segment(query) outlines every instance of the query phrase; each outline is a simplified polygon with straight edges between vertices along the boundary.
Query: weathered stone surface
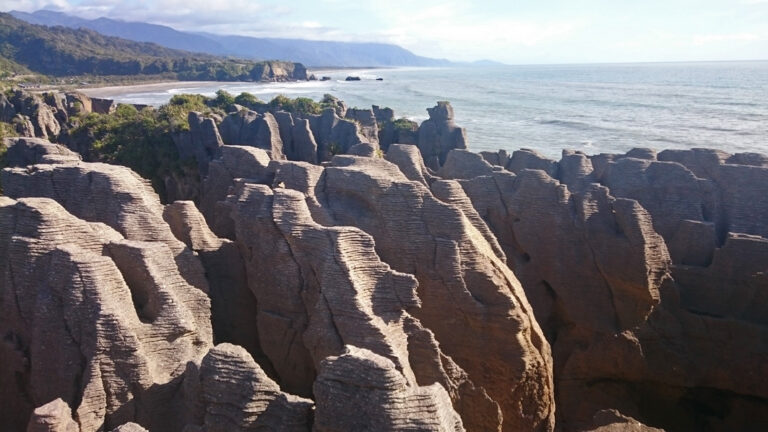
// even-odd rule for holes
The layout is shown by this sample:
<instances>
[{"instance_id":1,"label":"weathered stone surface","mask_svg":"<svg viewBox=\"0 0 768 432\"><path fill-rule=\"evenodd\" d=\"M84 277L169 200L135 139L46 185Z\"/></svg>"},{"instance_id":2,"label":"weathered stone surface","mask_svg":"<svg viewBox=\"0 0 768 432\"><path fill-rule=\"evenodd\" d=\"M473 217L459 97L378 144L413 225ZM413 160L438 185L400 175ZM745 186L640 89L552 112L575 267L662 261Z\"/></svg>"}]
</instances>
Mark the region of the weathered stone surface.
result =
<instances>
[{"instance_id":1,"label":"weathered stone surface","mask_svg":"<svg viewBox=\"0 0 768 432\"><path fill-rule=\"evenodd\" d=\"M377 157L377 147L371 144L367 143L362 143L354 145L349 149L348 154L357 156L368 157Z\"/></svg>"},{"instance_id":2,"label":"weathered stone surface","mask_svg":"<svg viewBox=\"0 0 768 432\"><path fill-rule=\"evenodd\" d=\"M427 166L432 169L437 170L445 161L449 151L455 149L467 149L465 129L455 126L453 119L453 109L449 103L444 101L439 101L435 107L427 109L430 118L422 123L419 128L418 139L418 145Z\"/></svg>"},{"instance_id":3,"label":"weathered stone surface","mask_svg":"<svg viewBox=\"0 0 768 432\"><path fill-rule=\"evenodd\" d=\"M117 108L117 104L114 100L110 99L102 98L90 98L92 112L102 114L110 114L114 112Z\"/></svg>"},{"instance_id":4,"label":"weathered stone surface","mask_svg":"<svg viewBox=\"0 0 768 432\"><path fill-rule=\"evenodd\" d=\"M175 236L198 255L204 267L209 287L209 295L211 300L212 322L215 343L227 342L242 346L261 363L264 358L259 344L256 317L256 302L248 287L243 261L236 244L229 240L218 238L209 228L203 216L191 201L177 201L165 207L163 215Z\"/></svg>"},{"instance_id":5,"label":"weathered stone surface","mask_svg":"<svg viewBox=\"0 0 768 432\"><path fill-rule=\"evenodd\" d=\"M16 109L12 103L3 92L0 96L0 122L11 123L16 115Z\"/></svg>"},{"instance_id":6,"label":"weathered stone surface","mask_svg":"<svg viewBox=\"0 0 768 432\"><path fill-rule=\"evenodd\" d=\"M379 145L382 150L386 152L392 144L405 144L418 145L418 139L419 123L403 118L387 121L383 122L379 132ZM380 124L383 121L379 119Z\"/></svg>"},{"instance_id":7,"label":"weathered stone surface","mask_svg":"<svg viewBox=\"0 0 768 432\"><path fill-rule=\"evenodd\" d=\"M496 152L482 151L479 153L485 161L495 166L506 167L510 160L510 156L506 150L501 149Z\"/></svg>"},{"instance_id":8,"label":"weathered stone surface","mask_svg":"<svg viewBox=\"0 0 768 432\"><path fill-rule=\"evenodd\" d=\"M76 92L67 92L65 95L69 115L87 114L93 112L91 98L86 95L82 93Z\"/></svg>"},{"instance_id":9,"label":"weathered stone surface","mask_svg":"<svg viewBox=\"0 0 768 432\"><path fill-rule=\"evenodd\" d=\"M97 163L85 163L81 162L50 165L36 165L30 169L18 168L2 170L3 192L12 198L29 197L46 197L54 199L75 216L90 222L101 222L118 231L128 240L156 242L164 243L172 252L185 280L205 293L209 290L200 261L182 242L178 241L162 218L163 210L158 197L148 182L126 167Z\"/></svg>"},{"instance_id":10,"label":"weathered stone surface","mask_svg":"<svg viewBox=\"0 0 768 432\"><path fill-rule=\"evenodd\" d=\"M0 346L0 376L4 426L17 431L25 423L34 407L59 398L75 407L75 418L82 431L109 429L133 420L160 430L179 430L182 425L176 392L187 361L201 358L211 343L209 301L205 294L185 282L167 245L161 242L140 242L124 240L118 232L100 223L89 223L74 217L55 201L45 198L25 198L15 201L5 198L0 207L0 258L3 264L0 291L0 330L15 343Z\"/></svg>"},{"instance_id":11,"label":"weathered stone surface","mask_svg":"<svg viewBox=\"0 0 768 432\"><path fill-rule=\"evenodd\" d=\"M378 149L378 133L379 135L378 121L380 121L376 116L373 109L365 109L351 108L346 111L345 118L355 121L360 127L360 133L366 139L365 141L371 144L375 144Z\"/></svg>"},{"instance_id":12,"label":"weathered stone surface","mask_svg":"<svg viewBox=\"0 0 768 432\"><path fill-rule=\"evenodd\" d=\"M308 118L313 135L318 147L318 159L321 161L329 161L334 155L347 153L352 146L368 141L366 137L361 133L360 126L354 121L339 117L334 109L328 108L320 115L308 116Z\"/></svg>"},{"instance_id":13,"label":"weathered stone surface","mask_svg":"<svg viewBox=\"0 0 768 432\"><path fill-rule=\"evenodd\" d=\"M558 172L559 168L557 162L548 159L542 156L533 150L527 149L521 149L513 152L511 157L505 166L507 170L517 174L518 173L525 169L532 169L541 170L545 172L550 176L554 178L558 178Z\"/></svg>"},{"instance_id":14,"label":"weathered stone surface","mask_svg":"<svg viewBox=\"0 0 768 432\"><path fill-rule=\"evenodd\" d=\"M207 118L198 112L190 112L188 116L188 120L190 127L190 131L180 133L174 136L174 140L181 159L186 159L193 158L197 161L199 170L203 178L207 173L209 162L218 156L220 149L223 145L223 141L218 131L215 121L211 118Z\"/></svg>"},{"instance_id":15,"label":"weathered stone surface","mask_svg":"<svg viewBox=\"0 0 768 432\"><path fill-rule=\"evenodd\" d=\"M417 147L413 145L397 144L393 144L389 149L385 156L386 160L395 164L405 176L407 178L412 181L417 181L427 186L434 180L434 176L429 171L424 164L423 158Z\"/></svg>"},{"instance_id":16,"label":"weathered stone surface","mask_svg":"<svg viewBox=\"0 0 768 432\"><path fill-rule=\"evenodd\" d=\"M615 410L602 410L595 414L594 419L595 429L589 429L590 432L663 432L663 430L647 426L630 417L626 416Z\"/></svg>"},{"instance_id":17,"label":"weathered stone surface","mask_svg":"<svg viewBox=\"0 0 768 432\"><path fill-rule=\"evenodd\" d=\"M348 346L342 355L330 357L321 363L319 375L314 387L317 403L314 430L321 431L362 430L379 430L402 431L409 430L432 431L464 431L461 419L452 409L447 392L438 383L425 387L411 388L391 360L364 349Z\"/></svg>"},{"instance_id":18,"label":"weathered stone surface","mask_svg":"<svg viewBox=\"0 0 768 432\"><path fill-rule=\"evenodd\" d=\"M446 179L470 179L479 176L492 174L493 170L492 165L487 162L478 154L465 150L450 150L444 163L437 172L437 175Z\"/></svg>"},{"instance_id":19,"label":"weathered stone surface","mask_svg":"<svg viewBox=\"0 0 768 432\"><path fill-rule=\"evenodd\" d=\"M7 152L5 155L5 162L8 167L23 167L40 163L61 163L80 161L81 156L65 147L40 138L6 138L3 143L7 148Z\"/></svg>"},{"instance_id":20,"label":"weathered stone surface","mask_svg":"<svg viewBox=\"0 0 768 432\"><path fill-rule=\"evenodd\" d=\"M258 301L258 315L261 343L285 389L298 394L311 394L312 383L320 362L327 357L342 354L344 345L355 345L391 359L410 387L439 383L449 390L458 407L466 407L468 421L478 429L496 430L500 422L497 405L471 383L458 366L444 356L430 332L406 311L419 307L414 277L393 271L379 260L368 235L352 227L324 227L314 222L303 194L293 190L277 189L273 192L265 185L246 185L239 195L235 212L238 242L245 254L251 288ZM282 163L280 173L293 165Z\"/></svg>"},{"instance_id":21,"label":"weathered stone surface","mask_svg":"<svg viewBox=\"0 0 768 432\"><path fill-rule=\"evenodd\" d=\"M293 129L295 125L294 118L290 112L282 111L278 111L273 114L278 126L280 138L283 144L283 152L286 158L292 160L296 160L296 149L293 142Z\"/></svg>"},{"instance_id":22,"label":"weathered stone surface","mask_svg":"<svg viewBox=\"0 0 768 432\"><path fill-rule=\"evenodd\" d=\"M313 401L282 392L277 384L268 377L246 351L241 347L228 344L220 344L209 351L202 361L199 374L202 403L201 412L203 419L202 426L198 430L204 432L219 432L265 430L297 431L307 431L311 429Z\"/></svg>"},{"instance_id":23,"label":"weathered stone surface","mask_svg":"<svg viewBox=\"0 0 768 432\"><path fill-rule=\"evenodd\" d=\"M235 179L248 179L253 182L264 183L271 183L272 176L268 168L270 161L269 155L264 150L246 146L233 146L225 145L220 149L221 157L209 163L209 172L202 185L200 205L200 209L214 233L220 237L234 239L233 227L229 215L231 210L223 203L235 183Z\"/></svg>"},{"instance_id":24,"label":"weathered stone surface","mask_svg":"<svg viewBox=\"0 0 768 432\"><path fill-rule=\"evenodd\" d=\"M224 118L220 126L220 130L221 136L225 144L241 146L251 146L263 149L267 151L272 159L281 159L285 158L282 142L280 138L280 128L272 113L266 112L262 114L247 109L231 114Z\"/></svg>"},{"instance_id":25,"label":"weathered stone surface","mask_svg":"<svg viewBox=\"0 0 768 432\"><path fill-rule=\"evenodd\" d=\"M292 130L293 150L293 156L292 160L314 163L318 163L318 146L312 133L309 120L305 119L296 119Z\"/></svg>"},{"instance_id":26,"label":"weathered stone surface","mask_svg":"<svg viewBox=\"0 0 768 432\"><path fill-rule=\"evenodd\" d=\"M625 155L602 155L590 158L578 153L565 152L558 174L570 183L564 184L541 171L498 172L460 182L481 217L488 223L508 257L508 263L520 279L549 340L553 341L559 425L565 430L636 427L593 423L593 416L606 409L639 419L644 423L673 430L738 430L766 419L759 411L767 406L762 373L768 354L764 332L765 264L768 260L765 238L753 235L760 232L764 203L753 191L762 186L762 167L724 164L729 155L703 150L660 153L656 162L647 151L643 160ZM754 234L721 234L734 227ZM722 413L715 419L702 406ZM721 365L742 364L738 371ZM666 253L669 244L674 261Z\"/></svg>"},{"instance_id":27,"label":"weathered stone surface","mask_svg":"<svg viewBox=\"0 0 768 432\"><path fill-rule=\"evenodd\" d=\"M148 432L147 429L146 429L135 423L131 422L124 424L112 430L111 432Z\"/></svg>"},{"instance_id":28,"label":"weathered stone surface","mask_svg":"<svg viewBox=\"0 0 768 432\"><path fill-rule=\"evenodd\" d=\"M42 98L38 95L17 90L11 100L14 105L16 112L29 118L34 129L34 136L47 139L56 137L61 132L61 126L55 117L54 113L54 109L45 103Z\"/></svg>"},{"instance_id":29,"label":"weathered stone surface","mask_svg":"<svg viewBox=\"0 0 768 432\"><path fill-rule=\"evenodd\" d=\"M419 283L418 293L423 306L412 314L433 332L443 351L467 372L469 379L485 391L502 409L505 430L546 430L552 427L553 413L549 350L516 279L487 241L462 211L435 198L424 185L407 180L396 166L380 159L337 156L312 188L301 190L303 181L292 181L289 177L300 173L278 171L276 179L289 188L298 188L307 196L314 195L315 189L323 192L307 202L312 206L316 201L320 207L312 212L325 212L335 224L357 226L375 238L377 254L395 270L415 275ZM487 373L490 367L494 370L493 379Z\"/></svg>"},{"instance_id":30,"label":"weathered stone surface","mask_svg":"<svg viewBox=\"0 0 768 432\"><path fill-rule=\"evenodd\" d=\"M633 199L637 201L652 215L654 228L668 243L677 231L681 220L712 220L714 209L713 185L711 181L696 178L688 169L678 163L660 162L630 158L622 158L608 164L600 180L601 184L609 188L613 196Z\"/></svg>"},{"instance_id":31,"label":"weathered stone surface","mask_svg":"<svg viewBox=\"0 0 768 432\"><path fill-rule=\"evenodd\" d=\"M60 398L58 398L50 402L35 409L33 412L26 430L28 432L80 432L80 427L72 418L72 414L70 406Z\"/></svg>"}]
</instances>

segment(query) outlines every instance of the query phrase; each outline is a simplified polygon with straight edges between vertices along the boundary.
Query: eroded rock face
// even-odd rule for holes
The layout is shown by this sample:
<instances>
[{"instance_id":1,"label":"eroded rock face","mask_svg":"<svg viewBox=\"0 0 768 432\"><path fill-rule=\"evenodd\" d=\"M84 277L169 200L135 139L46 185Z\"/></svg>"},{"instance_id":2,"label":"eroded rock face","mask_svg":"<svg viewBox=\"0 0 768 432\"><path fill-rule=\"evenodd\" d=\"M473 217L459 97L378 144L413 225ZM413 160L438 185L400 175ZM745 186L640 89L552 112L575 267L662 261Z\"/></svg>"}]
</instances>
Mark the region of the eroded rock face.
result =
<instances>
[{"instance_id":1,"label":"eroded rock face","mask_svg":"<svg viewBox=\"0 0 768 432\"><path fill-rule=\"evenodd\" d=\"M174 237L169 227L162 219L163 210L158 196L151 188L148 182L126 167L97 163L80 163L38 165L28 168L5 169L2 173L3 192L12 198L31 197L46 197L54 199L76 217L92 222L101 222L115 229L128 240L164 243L173 253L180 272L186 281L204 292L208 292L208 285L200 262L185 245Z\"/></svg>"},{"instance_id":2,"label":"eroded rock face","mask_svg":"<svg viewBox=\"0 0 768 432\"><path fill-rule=\"evenodd\" d=\"M538 319L553 346L559 423L562 428L610 430L610 422L592 423L596 413L610 409L650 425L678 430L709 428L716 430L740 429L764 416L757 414L766 405L764 380L752 374L768 356L768 347L762 341L762 288L765 284L766 241L757 234L763 225L745 217L762 213L762 198L752 195L749 205L740 199L763 184L761 166L726 165L729 155L705 151L660 153L658 162L653 151L639 150L623 155L588 156L575 152L564 152L563 160L554 165L530 156L518 157L517 174L501 171L459 181L482 218L488 223L508 258L507 262L521 280ZM736 172L753 183L727 206L722 195L736 183ZM751 231L753 235L727 234L724 242L719 229ZM700 409L702 403L722 413L716 420ZM740 371L715 365L750 364ZM734 210L733 223L723 215Z\"/></svg>"},{"instance_id":3,"label":"eroded rock face","mask_svg":"<svg viewBox=\"0 0 768 432\"><path fill-rule=\"evenodd\" d=\"M463 431L461 419L452 409L450 399L444 388L437 384L426 387L411 388L391 360L363 349L348 346L342 355L329 357L322 362L314 390L317 401L314 430L321 431L360 430L384 430Z\"/></svg>"},{"instance_id":4,"label":"eroded rock face","mask_svg":"<svg viewBox=\"0 0 768 432\"><path fill-rule=\"evenodd\" d=\"M192 201L177 201L165 207L163 217L170 227L175 236L197 254L203 266L209 286L209 295L211 300L212 322L215 343L222 343L226 342L242 346L262 364L264 359L259 343L255 313L256 309L255 299L249 291L243 261L236 244L229 240L217 237L209 228L203 216Z\"/></svg>"},{"instance_id":5,"label":"eroded rock face","mask_svg":"<svg viewBox=\"0 0 768 432\"><path fill-rule=\"evenodd\" d=\"M34 136L46 139L55 138L61 132L61 126L55 116L55 108L46 104L40 96L18 90L15 93L11 101L15 107L16 112L29 119L34 129Z\"/></svg>"},{"instance_id":6,"label":"eroded rock face","mask_svg":"<svg viewBox=\"0 0 768 432\"><path fill-rule=\"evenodd\" d=\"M329 161L334 155L347 153L350 148L355 145L360 143L369 142L356 122L340 117L334 109L328 108L320 115L312 115L308 116L311 130L318 148L318 159L321 161Z\"/></svg>"},{"instance_id":7,"label":"eroded rock face","mask_svg":"<svg viewBox=\"0 0 768 432\"><path fill-rule=\"evenodd\" d=\"M76 162L81 160L80 155L61 145L55 144L47 140L38 138L6 138L3 144L7 147L7 152L5 155L5 162L8 167L24 167L35 164L44 163Z\"/></svg>"},{"instance_id":8,"label":"eroded rock face","mask_svg":"<svg viewBox=\"0 0 768 432\"><path fill-rule=\"evenodd\" d=\"M191 130L174 135L173 139L181 159L188 159L192 158L196 160L201 177L205 177L207 174L209 162L219 156L220 149L223 145L223 141L219 133L214 119L203 117L202 113L194 112L190 112L188 116L188 120Z\"/></svg>"},{"instance_id":9,"label":"eroded rock face","mask_svg":"<svg viewBox=\"0 0 768 432\"><path fill-rule=\"evenodd\" d=\"M448 102L440 101L435 107L427 109L430 118L420 125L418 133L418 145L427 166L436 171L445 161L449 151L455 149L467 149L465 129L455 126L454 119L453 109Z\"/></svg>"},{"instance_id":10,"label":"eroded rock face","mask_svg":"<svg viewBox=\"0 0 768 432\"><path fill-rule=\"evenodd\" d=\"M23 428L33 408L59 398L74 407L74 416L82 432L110 429L128 421L136 421L153 429L178 430L183 425L176 394L186 362L201 357L211 344L210 304L207 296L184 281L169 246L161 242L141 242L125 240L121 234L101 223L89 223L74 217L55 201L47 198L24 198L14 201L4 197L0 209L0 259L3 264L0 292L0 328L5 337L0 353L3 408L11 417L3 416L4 426L15 430Z\"/></svg>"},{"instance_id":11,"label":"eroded rock face","mask_svg":"<svg viewBox=\"0 0 768 432\"><path fill-rule=\"evenodd\" d=\"M450 393L457 406L466 411L469 424L479 430L497 430L500 422L498 407L482 390L476 388L463 371L442 353L432 334L407 312L420 306L415 292L417 283L413 276L393 271L377 257L371 237L356 228L323 226L314 221L303 194L293 190L271 189L264 185L245 185L238 196L234 216L238 241L245 256L250 285L258 304L258 322L261 344L285 389L301 395L310 395L320 363L328 357L342 355L345 345L354 345L389 359L407 387L414 391L422 385L442 384ZM352 383L369 372L360 371L348 377ZM288 169L292 164L284 162L279 170Z\"/></svg>"},{"instance_id":12,"label":"eroded rock face","mask_svg":"<svg viewBox=\"0 0 768 432\"><path fill-rule=\"evenodd\" d=\"M267 151L272 159L285 159L285 153L280 135L280 129L277 121L271 113L267 112L262 114L249 110L244 110L230 114L223 120L219 128L220 133L224 143L229 145L250 146L260 148Z\"/></svg>"},{"instance_id":13,"label":"eroded rock face","mask_svg":"<svg viewBox=\"0 0 768 432\"><path fill-rule=\"evenodd\" d=\"M224 202L234 186L237 179L247 179L252 182L265 183L271 183L272 176L268 168L270 161L269 155L264 150L246 146L224 146L220 149L221 157L209 163L209 173L203 182L201 194L200 209L214 233L220 237L234 239L234 226L230 216L231 207Z\"/></svg>"},{"instance_id":14,"label":"eroded rock face","mask_svg":"<svg viewBox=\"0 0 768 432\"><path fill-rule=\"evenodd\" d=\"M412 314L434 333L442 350L467 372L469 379L484 390L501 408L505 430L548 430L553 424L551 370L549 348L532 316L532 312L516 279L504 262L503 254L492 246L461 210L436 198L423 184L407 180L396 166L380 159L337 156L329 167L311 177L296 165L277 169L275 182L304 193L311 213L327 224L357 226L373 237L378 255L395 270L414 275L419 283L418 294L423 306ZM286 268L277 273L284 274L294 271ZM486 373L490 368L494 371L493 379ZM457 189L447 189L448 193L456 193Z\"/></svg>"},{"instance_id":15,"label":"eroded rock face","mask_svg":"<svg viewBox=\"0 0 768 432\"><path fill-rule=\"evenodd\" d=\"M266 375L260 367L242 347L229 344L220 344L209 351L202 361L197 377L200 390L201 406L194 414L202 417L199 428L191 429L203 432L269 430L298 431L309 431L312 426L313 401L281 392L279 386ZM194 374L188 373L187 380L195 380Z\"/></svg>"}]
</instances>

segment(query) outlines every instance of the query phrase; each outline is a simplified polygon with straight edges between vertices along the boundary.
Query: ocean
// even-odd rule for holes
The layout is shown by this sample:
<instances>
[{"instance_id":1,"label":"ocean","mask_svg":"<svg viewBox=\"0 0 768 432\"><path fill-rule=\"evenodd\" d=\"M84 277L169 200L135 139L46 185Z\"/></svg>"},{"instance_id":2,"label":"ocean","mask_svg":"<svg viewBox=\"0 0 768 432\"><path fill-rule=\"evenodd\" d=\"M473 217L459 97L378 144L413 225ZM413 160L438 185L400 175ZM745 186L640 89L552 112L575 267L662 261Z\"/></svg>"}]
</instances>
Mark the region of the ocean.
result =
<instances>
[{"instance_id":1,"label":"ocean","mask_svg":"<svg viewBox=\"0 0 768 432\"><path fill-rule=\"evenodd\" d=\"M369 107L374 104L393 108L396 115L419 121L428 118L426 110L440 100L449 100L454 108L456 123L467 130L469 148L473 151L528 148L558 159L563 149L581 150L589 154L625 152L634 147L648 147L657 149L707 147L731 152L768 152L768 61L743 62L611 64L599 65L494 66L443 68L404 68L312 71L318 76L329 76L332 80L295 83L185 83L181 85L111 92L109 96L120 102L157 105L165 103L176 93L198 93L211 96L220 88L236 95L245 90L267 101L279 93L291 97L305 96L318 100L327 92L355 107ZM359 76L361 81L344 81L348 75ZM90 90L90 94L99 96L99 90Z\"/></svg>"}]
</instances>

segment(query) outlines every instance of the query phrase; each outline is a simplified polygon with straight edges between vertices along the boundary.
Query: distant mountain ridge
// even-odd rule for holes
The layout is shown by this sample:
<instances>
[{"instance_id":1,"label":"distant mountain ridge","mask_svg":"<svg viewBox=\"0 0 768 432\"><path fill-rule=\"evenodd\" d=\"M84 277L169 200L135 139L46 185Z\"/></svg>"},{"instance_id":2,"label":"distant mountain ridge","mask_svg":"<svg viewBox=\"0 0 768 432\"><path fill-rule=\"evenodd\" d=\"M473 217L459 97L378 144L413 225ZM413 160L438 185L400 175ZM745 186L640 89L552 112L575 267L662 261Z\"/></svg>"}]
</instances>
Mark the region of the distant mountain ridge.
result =
<instances>
[{"instance_id":1,"label":"distant mountain ridge","mask_svg":"<svg viewBox=\"0 0 768 432\"><path fill-rule=\"evenodd\" d=\"M10 15L33 24L52 26L58 25L73 28L86 28L108 36L113 36L140 42L150 42L170 48L216 55L233 56L257 60L281 59L301 63L308 66L351 67L414 66L446 66L454 63L444 59L436 59L419 56L397 45L381 43L320 41L297 39L265 38L231 35L217 35L206 33L195 33L179 31L167 26L138 22L129 22L104 18L89 20L50 10L41 10L31 13L11 11Z\"/></svg>"},{"instance_id":2,"label":"distant mountain ridge","mask_svg":"<svg viewBox=\"0 0 768 432\"><path fill-rule=\"evenodd\" d=\"M107 36L86 28L74 29L62 26L48 26L32 24L4 13L0 14L0 66L16 69L20 66L41 74L60 77L82 75L115 76L159 76L183 80L250 81L278 81L307 80L307 69L299 63L275 61L259 62L197 53L164 47L154 43L138 42L111 36Z\"/></svg>"}]
</instances>

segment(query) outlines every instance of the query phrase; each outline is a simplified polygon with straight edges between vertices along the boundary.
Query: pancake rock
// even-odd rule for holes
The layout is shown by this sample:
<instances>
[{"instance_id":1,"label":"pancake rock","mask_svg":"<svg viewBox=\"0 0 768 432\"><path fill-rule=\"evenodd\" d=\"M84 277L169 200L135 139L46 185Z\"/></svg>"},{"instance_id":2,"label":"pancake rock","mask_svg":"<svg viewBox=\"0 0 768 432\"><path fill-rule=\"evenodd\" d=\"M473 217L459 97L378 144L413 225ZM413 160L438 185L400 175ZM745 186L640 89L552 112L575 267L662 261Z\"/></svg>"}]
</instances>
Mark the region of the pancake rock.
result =
<instances>
[{"instance_id":1,"label":"pancake rock","mask_svg":"<svg viewBox=\"0 0 768 432\"><path fill-rule=\"evenodd\" d=\"M461 419L452 409L447 392L439 384L413 389L408 387L406 381L390 360L363 349L349 346L342 355L328 358L322 362L315 388L317 407L314 430L319 431L362 430L377 430L400 431L410 430L431 431L464 431Z\"/></svg>"},{"instance_id":2,"label":"pancake rock","mask_svg":"<svg viewBox=\"0 0 768 432\"><path fill-rule=\"evenodd\" d=\"M177 394L186 363L202 356L211 344L210 305L207 295L184 281L169 246L161 242L126 241L121 234L101 223L89 223L74 217L55 201L47 198L22 198L16 201L4 197L0 209L0 257L2 276L0 290L0 330L4 336L0 352L2 392L3 426L14 430L23 428L33 408L59 398L74 408L74 417L82 432L109 429L133 420L152 429L179 430L183 424L177 406L182 402Z\"/></svg>"},{"instance_id":3,"label":"pancake rock","mask_svg":"<svg viewBox=\"0 0 768 432\"><path fill-rule=\"evenodd\" d=\"M274 116L269 111L262 114L249 110L243 110L238 112L232 113L226 116L219 127L219 131L224 143L230 145L251 146L263 149L267 151L273 159L285 159L285 152L281 138L279 126Z\"/></svg>"},{"instance_id":4,"label":"pancake rock","mask_svg":"<svg viewBox=\"0 0 768 432\"><path fill-rule=\"evenodd\" d=\"M466 133L464 129L456 126L454 122L454 113L450 103L443 101L439 101L435 107L427 109L430 118L421 123L418 133L418 146L428 167L437 170L445 161L449 151L456 149L466 149Z\"/></svg>"},{"instance_id":5,"label":"pancake rock","mask_svg":"<svg viewBox=\"0 0 768 432\"><path fill-rule=\"evenodd\" d=\"M198 404L191 412L192 421L184 431L215 432L266 430L297 431L309 431L312 426L313 401L282 392L277 384L268 377L260 367L242 347L228 344L220 344L207 353L196 371L196 366L188 369L185 384L188 390L193 388L199 391Z\"/></svg>"},{"instance_id":6,"label":"pancake rock","mask_svg":"<svg viewBox=\"0 0 768 432\"><path fill-rule=\"evenodd\" d=\"M472 221L480 219L465 214L461 209L440 200L422 183L409 181L395 165L380 159L337 155L328 168L302 168L294 163L276 167L275 182L302 192L314 218L326 225L357 226L373 237L377 254L395 270L414 275L418 281L418 296L423 306L412 314L427 328L433 332L443 351L464 370L475 385L484 389L501 408L505 430L549 430L553 424L552 382L550 352L518 281L506 265L499 247L494 247ZM462 197L448 198L449 202L460 202ZM290 273L291 269L282 269L278 274ZM454 188L446 193L462 193Z\"/></svg>"},{"instance_id":7,"label":"pancake rock","mask_svg":"<svg viewBox=\"0 0 768 432\"><path fill-rule=\"evenodd\" d=\"M58 164L44 164L23 168L6 169L2 173L3 192L12 198L29 197L48 197L56 200L70 213L89 222L101 222L115 229L128 240L164 243L173 253L181 274L188 282L204 292L209 290L200 261L183 243L176 239L168 226L163 220L163 209L158 196L151 188L148 182L126 167L97 163L78 163L67 162Z\"/></svg>"},{"instance_id":8,"label":"pancake rock","mask_svg":"<svg viewBox=\"0 0 768 432\"><path fill-rule=\"evenodd\" d=\"M373 240L363 232L353 227L325 227L314 221L303 194L293 190L271 189L264 185L245 185L240 191L234 213L238 242L246 260L250 285L259 305L257 317L261 343L285 390L302 395L309 395L320 364L326 357L342 355L347 344L368 350L389 360L409 391L430 393L435 390L420 389L422 385L442 384L450 393L457 406L466 411L468 422L475 430L497 430L501 421L498 407L485 393L475 387L462 370L442 353L432 334L407 312L419 306L416 290L417 281L412 276L394 271L380 261L374 250ZM369 372L362 370L351 374L347 379L354 385L366 387L361 381ZM281 169L301 170L302 166L283 162ZM348 399L342 398L332 403L345 404ZM402 410L402 406L383 409ZM350 417L357 417L357 413L346 413ZM447 410L452 411L449 397Z\"/></svg>"},{"instance_id":9,"label":"pancake rock","mask_svg":"<svg viewBox=\"0 0 768 432\"><path fill-rule=\"evenodd\" d=\"M502 170L489 174L479 168L475 178L459 180L478 212L489 225L509 258L508 263L522 282L537 317L553 346L559 423L564 429L589 428L597 411L614 410L654 426L680 430L708 428L715 430L748 429L750 424L763 421L768 383L762 378L768 354L763 328L765 274L767 258L765 237L760 237L765 219L753 217L765 213L763 198L751 192L768 188L760 165L743 166L725 163L732 157L704 151L658 153L639 149L624 155L599 155L590 157L576 152L565 152L560 162L547 161L528 152L506 165L517 170L517 175ZM716 419L699 408L701 403L721 413ZM762 165L760 158L746 159ZM739 184L744 190L729 189ZM734 234L731 229L751 234Z\"/></svg>"},{"instance_id":10,"label":"pancake rock","mask_svg":"<svg viewBox=\"0 0 768 432\"><path fill-rule=\"evenodd\" d=\"M30 165L41 163L55 163L71 161L72 162L80 161L82 157L77 153L72 151L65 147L40 138L6 138L2 144L7 147L7 151L4 157L6 165L12 167L23 167Z\"/></svg>"},{"instance_id":11,"label":"pancake rock","mask_svg":"<svg viewBox=\"0 0 768 432\"><path fill-rule=\"evenodd\" d=\"M256 304L249 290L243 261L238 248L234 242L217 237L209 228L200 212L192 201L178 201L164 207L163 217L176 237L197 254L203 266L209 286L209 296L211 300L211 316L215 343L229 342L246 348L259 362L264 363L260 347L255 316Z\"/></svg>"}]
</instances>

